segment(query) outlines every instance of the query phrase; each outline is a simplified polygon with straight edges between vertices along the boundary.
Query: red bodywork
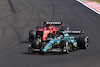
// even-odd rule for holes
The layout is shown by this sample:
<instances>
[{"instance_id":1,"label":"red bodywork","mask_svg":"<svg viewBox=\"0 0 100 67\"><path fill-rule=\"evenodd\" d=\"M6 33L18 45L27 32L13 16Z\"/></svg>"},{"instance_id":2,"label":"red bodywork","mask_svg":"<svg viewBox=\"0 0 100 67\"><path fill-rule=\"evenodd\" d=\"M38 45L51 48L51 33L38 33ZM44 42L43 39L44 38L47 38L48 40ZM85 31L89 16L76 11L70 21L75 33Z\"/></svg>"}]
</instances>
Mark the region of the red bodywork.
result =
<instances>
[{"instance_id":1,"label":"red bodywork","mask_svg":"<svg viewBox=\"0 0 100 67\"><path fill-rule=\"evenodd\" d=\"M55 31L59 31L59 29L52 26L48 26L50 27L44 27L43 29L39 28L35 31L38 31L36 32L43 31L42 41L45 41L49 33L54 34L55 34Z\"/></svg>"}]
</instances>

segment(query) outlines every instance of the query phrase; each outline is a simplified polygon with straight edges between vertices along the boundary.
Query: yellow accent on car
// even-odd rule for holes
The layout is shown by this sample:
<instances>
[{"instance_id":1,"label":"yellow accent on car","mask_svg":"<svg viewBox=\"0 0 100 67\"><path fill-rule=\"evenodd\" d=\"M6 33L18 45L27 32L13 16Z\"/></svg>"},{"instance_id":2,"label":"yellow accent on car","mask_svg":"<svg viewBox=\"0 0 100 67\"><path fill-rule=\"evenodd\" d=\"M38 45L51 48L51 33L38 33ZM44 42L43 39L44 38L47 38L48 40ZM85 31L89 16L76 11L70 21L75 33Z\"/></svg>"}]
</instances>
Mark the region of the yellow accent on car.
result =
<instances>
[{"instance_id":1,"label":"yellow accent on car","mask_svg":"<svg viewBox=\"0 0 100 67\"><path fill-rule=\"evenodd\" d=\"M39 44L39 38L37 38L38 42L38 46Z\"/></svg>"},{"instance_id":2,"label":"yellow accent on car","mask_svg":"<svg viewBox=\"0 0 100 67\"><path fill-rule=\"evenodd\" d=\"M47 32L43 33L46 34L47 34Z\"/></svg>"},{"instance_id":3,"label":"yellow accent on car","mask_svg":"<svg viewBox=\"0 0 100 67\"><path fill-rule=\"evenodd\" d=\"M60 43L56 43L53 45L58 45Z\"/></svg>"}]
</instances>

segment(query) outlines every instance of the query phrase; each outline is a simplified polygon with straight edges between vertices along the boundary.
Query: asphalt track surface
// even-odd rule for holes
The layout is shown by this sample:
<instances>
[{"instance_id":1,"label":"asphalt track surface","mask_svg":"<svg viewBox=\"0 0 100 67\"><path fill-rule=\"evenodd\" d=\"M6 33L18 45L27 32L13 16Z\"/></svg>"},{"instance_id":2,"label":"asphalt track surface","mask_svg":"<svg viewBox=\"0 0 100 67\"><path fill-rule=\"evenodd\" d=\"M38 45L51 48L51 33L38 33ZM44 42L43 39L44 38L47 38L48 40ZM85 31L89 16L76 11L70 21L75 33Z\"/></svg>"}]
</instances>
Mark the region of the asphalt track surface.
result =
<instances>
[{"instance_id":1,"label":"asphalt track surface","mask_svg":"<svg viewBox=\"0 0 100 67\"><path fill-rule=\"evenodd\" d=\"M81 4L77 2L75 1L77 0L0 0L0 67L99 67L100 65L100 25L100 16L87 8ZM60 21L65 22L65 26L67 27L68 26L73 30L83 30L85 31L85 35L88 35L90 43L89 44L89 48L88 50L84 50L82 49L72 52L69 54L52 53L48 53L44 55L38 55L38 53L33 54L28 52L27 50L30 43L27 42L27 36L30 29L33 29L37 27L35 26L43 25L44 20L45 21Z\"/></svg>"}]
</instances>

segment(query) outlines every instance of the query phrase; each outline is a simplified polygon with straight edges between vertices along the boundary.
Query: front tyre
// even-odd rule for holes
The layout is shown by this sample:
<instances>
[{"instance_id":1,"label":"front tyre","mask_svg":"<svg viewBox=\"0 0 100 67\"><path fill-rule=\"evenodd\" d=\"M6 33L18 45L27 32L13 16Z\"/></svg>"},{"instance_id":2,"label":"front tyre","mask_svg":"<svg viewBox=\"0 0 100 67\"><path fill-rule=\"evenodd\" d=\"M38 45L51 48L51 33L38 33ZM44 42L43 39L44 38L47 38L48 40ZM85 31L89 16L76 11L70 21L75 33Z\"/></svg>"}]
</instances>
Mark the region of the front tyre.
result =
<instances>
[{"instance_id":1,"label":"front tyre","mask_svg":"<svg viewBox=\"0 0 100 67\"><path fill-rule=\"evenodd\" d=\"M40 50L39 54L42 55L43 55L46 53L43 51L44 47L44 46L41 42L40 44Z\"/></svg>"},{"instance_id":2,"label":"front tyre","mask_svg":"<svg viewBox=\"0 0 100 67\"><path fill-rule=\"evenodd\" d=\"M32 47L31 46L30 44L28 50L28 51L34 53L34 51Z\"/></svg>"},{"instance_id":3,"label":"front tyre","mask_svg":"<svg viewBox=\"0 0 100 67\"><path fill-rule=\"evenodd\" d=\"M69 46L70 44L66 41L63 40L61 43L61 46L60 44L62 51L61 49L61 53L64 53L69 54L70 52L71 47Z\"/></svg>"},{"instance_id":4,"label":"front tyre","mask_svg":"<svg viewBox=\"0 0 100 67\"><path fill-rule=\"evenodd\" d=\"M39 45L39 41L37 39L33 39L32 42L31 48L32 47L33 48L37 48Z\"/></svg>"}]
</instances>

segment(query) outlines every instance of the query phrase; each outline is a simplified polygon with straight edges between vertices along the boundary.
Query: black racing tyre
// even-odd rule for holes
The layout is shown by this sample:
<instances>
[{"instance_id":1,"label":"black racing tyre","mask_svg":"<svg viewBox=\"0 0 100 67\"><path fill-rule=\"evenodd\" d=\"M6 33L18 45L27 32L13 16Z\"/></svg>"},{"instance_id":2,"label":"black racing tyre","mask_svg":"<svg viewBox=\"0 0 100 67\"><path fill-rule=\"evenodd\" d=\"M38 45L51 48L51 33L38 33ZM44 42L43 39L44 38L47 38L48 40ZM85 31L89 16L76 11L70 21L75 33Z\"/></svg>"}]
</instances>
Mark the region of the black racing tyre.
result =
<instances>
[{"instance_id":1,"label":"black racing tyre","mask_svg":"<svg viewBox=\"0 0 100 67\"><path fill-rule=\"evenodd\" d=\"M89 40L88 37L82 36L80 36L78 40L78 45L80 49L88 49Z\"/></svg>"},{"instance_id":2,"label":"black racing tyre","mask_svg":"<svg viewBox=\"0 0 100 67\"><path fill-rule=\"evenodd\" d=\"M30 30L29 33L29 41L32 41L36 36L36 31L34 30Z\"/></svg>"},{"instance_id":3,"label":"black racing tyre","mask_svg":"<svg viewBox=\"0 0 100 67\"><path fill-rule=\"evenodd\" d=\"M39 54L42 55L43 55L46 53L43 51L44 47L44 46L41 42L40 44L40 50Z\"/></svg>"},{"instance_id":4,"label":"black racing tyre","mask_svg":"<svg viewBox=\"0 0 100 67\"><path fill-rule=\"evenodd\" d=\"M68 53L73 51L73 49L72 44L68 42L63 40L61 43L61 46L60 44L62 51L60 52L65 53L70 54ZM63 51L66 50L65 52Z\"/></svg>"},{"instance_id":5,"label":"black racing tyre","mask_svg":"<svg viewBox=\"0 0 100 67\"><path fill-rule=\"evenodd\" d=\"M68 47L69 47L69 51L72 52L74 51L74 49L73 45L70 41Z\"/></svg>"},{"instance_id":6,"label":"black racing tyre","mask_svg":"<svg viewBox=\"0 0 100 67\"><path fill-rule=\"evenodd\" d=\"M34 51L32 47L31 46L30 44L28 50L28 51L34 53Z\"/></svg>"},{"instance_id":7,"label":"black racing tyre","mask_svg":"<svg viewBox=\"0 0 100 67\"><path fill-rule=\"evenodd\" d=\"M31 45L29 45L28 51L31 51Z\"/></svg>"},{"instance_id":8,"label":"black racing tyre","mask_svg":"<svg viewBox=\"0 0 100 67\"><path fill-rule=\"evenodd\" d=\"M37 48L39 45L39 43L37 39L33 39L32 42L31 48L32 47L33 48Z\"/></svg>"},{"instance_id":9,"label":"black racing tyre","mask_svg":"<svg viewBox=\"0 0 100 67\"><path fill-rule=\"evenodd\" d=\"M62 50L66 45L66 41L64 40L62 42L61 40L60 46Z\"/></svg>"}]
</instances>

